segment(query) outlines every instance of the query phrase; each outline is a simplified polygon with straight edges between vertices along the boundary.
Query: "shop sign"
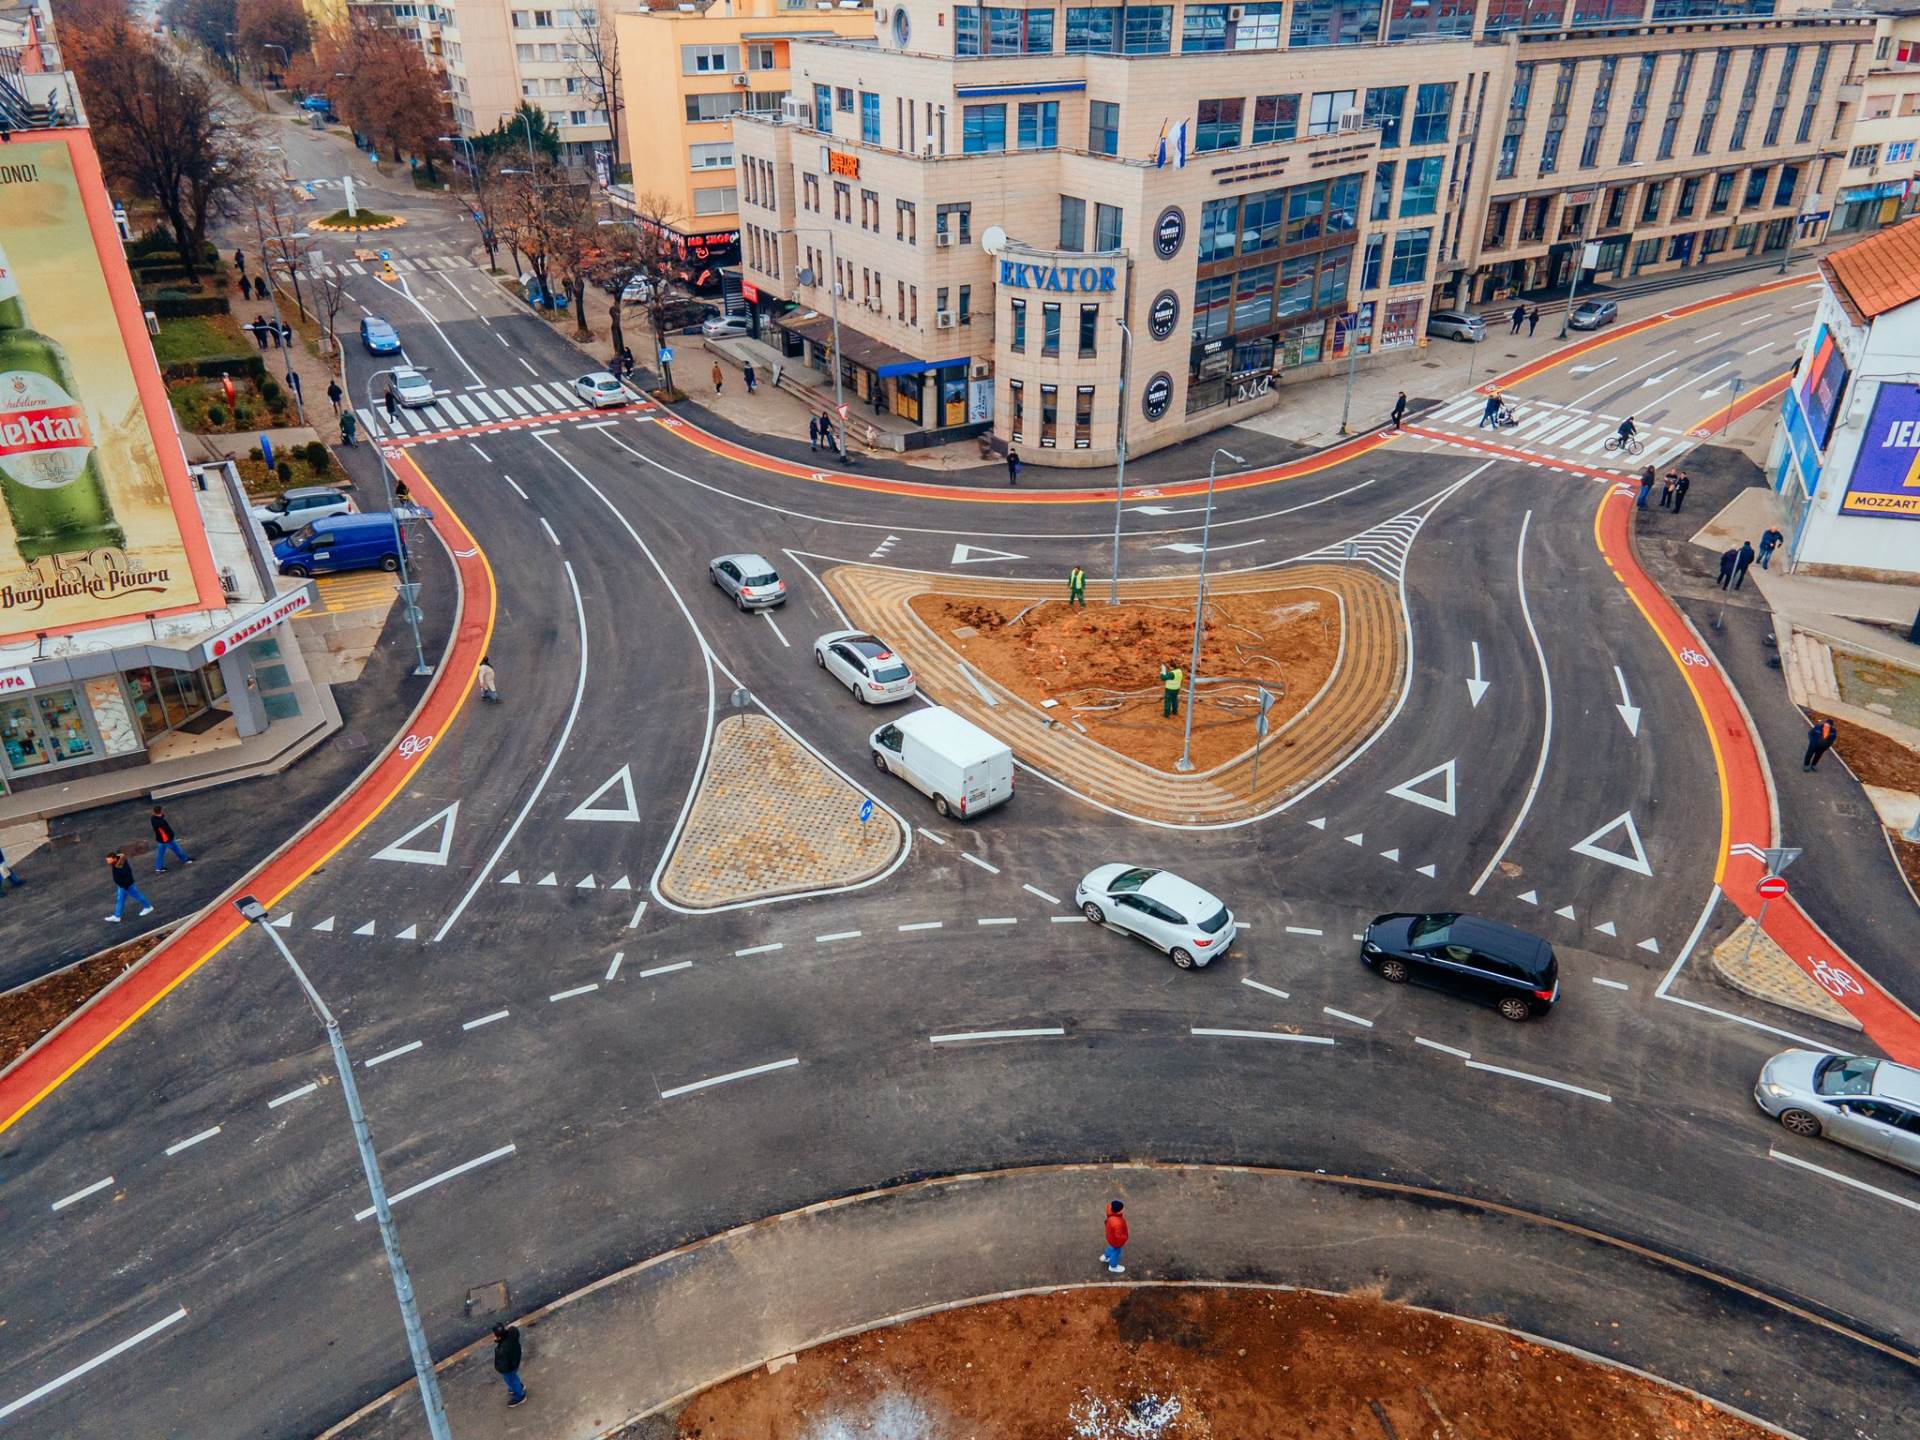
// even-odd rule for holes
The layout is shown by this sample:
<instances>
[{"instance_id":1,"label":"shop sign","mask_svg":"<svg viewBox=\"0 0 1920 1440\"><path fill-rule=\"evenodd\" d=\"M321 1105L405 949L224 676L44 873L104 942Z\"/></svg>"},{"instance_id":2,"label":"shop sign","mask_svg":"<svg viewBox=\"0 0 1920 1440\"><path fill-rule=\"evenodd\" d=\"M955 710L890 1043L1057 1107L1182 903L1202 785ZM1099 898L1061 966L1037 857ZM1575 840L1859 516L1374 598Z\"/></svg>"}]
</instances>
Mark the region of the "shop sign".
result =
<instances>
[{"instance_id":1,"label":"shop sign","mask_svg":"<svg viewBox=\"0 0 1920 1440\"><path fill-rule=\"evenodd\" d=\"M308 609L313 601L311 587L303 585L300 589L288 593L234 622L227 630L203 643L200 648L199 663L207 663L218 659L239 646L265 633L290 617Z\"/></svg>"},{"instance_id":2,"label":"shop sign","mask_svg":"<svg viewBox=\"0 0 1920 1440\"><path fill-rule=\"evenodd\" d=\"M1142 394L1142 408L1145 418L1150 421L1156 421L1164 417L1170 406L1173 394L1173 379L1169 372L1157 372L1147 383Z\"/></svg>"},{"instance_id":3,"label":"shop sign","mask_svg":"<svg viewBox=\"0 0 1920 1440\"><path fill-rule=\"evenodd\" d=\"M1180 314L1180 299L1176 292L1170 289L1161 291L1154 299L1148 312L1148 329L1155 340L1166 340L1171 336L1177 326Z\"/></svg>"},{"instance_id":4,"label":"shop sign","mask_svg":"<svg viewBox=\"0 0 1920 1440\"><path fill-rule=\"evenodd\" d=\"M858 179L860 174L860 162L857 154L834 152L829 152L828 167L830 173L852 179Z\"/></svg>"},{"instance_id":5,"label":"shop sign","mask_svg":"<svg viewBox=\"0 0 1920 1440\"><path fill-rule=\"evenodd\" d=\"M742 296L749 303L758 303L761 294L752 282L742 281Z\"/></svg>"},{"instance_id":6,"label":"shop sign","mask_svg":"<svg viewBox=\"0 0 1920 1440\"><path fill-rule=\"evenodd\" d=\"M1116 289L1116 268L1109 266L1093 267L1051 266L1018 262L1002 259L999 268L999 284L1017 289L1088 293L1094 292L1111 293Z\"/></svg>"},{"instance_id":7,"label":"shop sign","mask_svg":"<svg viewBox=\"0 0 1920 1440\"><path fill-rule=\"evenodd\" d=\"M1920 520L1920 393L1910 384L1881 383L1840 508L1840 513Z\"/></svg>"},{"instance_id":8,"label":"shop sign","mask_svg":"<svg viewBox=\"0 0 1920 1440\"><path fill-rule=\"evenodd\" d=\"M1178 206L1168 206L1156 220L1153 233L1153 243L1156 254L1163 259L1172 259L1179 251L1183 243L1186 225L1184 213Z\"/></svg>"},{"instance_id":9,"label":"shop sign","mask_svg":"<svg viewBox=\"0 0 1920 1440\"><path fill-rule=\"evenodd\" d=\"M34 683L30 667L0 669L0 694L24 692L34 689Z\"/></svg>"}]
</instances>

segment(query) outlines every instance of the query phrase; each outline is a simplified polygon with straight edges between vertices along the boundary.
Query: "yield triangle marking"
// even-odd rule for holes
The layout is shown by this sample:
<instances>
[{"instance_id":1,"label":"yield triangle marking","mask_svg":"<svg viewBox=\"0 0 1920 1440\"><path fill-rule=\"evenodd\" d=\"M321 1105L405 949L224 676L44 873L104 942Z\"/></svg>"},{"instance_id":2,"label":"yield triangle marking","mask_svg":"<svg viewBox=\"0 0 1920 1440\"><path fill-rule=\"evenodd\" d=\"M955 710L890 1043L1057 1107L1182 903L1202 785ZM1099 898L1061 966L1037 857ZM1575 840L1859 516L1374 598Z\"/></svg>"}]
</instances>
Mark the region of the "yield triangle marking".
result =
<instances>
[{"instance_id":1,"label":"yield triangle marking","mask_svg":"<svg viewBox=\"0 0 1920 1440\"><path fill-rule=\"evenodd\" d=\"M270 922L274 928L288 929L292 928L293 918L291 911Z\"/></svg>"},{"instance_id":2,"label":"yield triangle marking","mask_svg":"<svg viewBox=\"0 0 1920 1440\"><path fill-rule=\"evenodd\" d=\"M1457 757L1445 762L1388 789L1387 794L1452 817L1457 814L1456 805ZM1442 791L1439 796L1420 792L1417 788L1438 776L1443 780Z\"/></svg>"},{"instance_id":3,"label":"yield triangle marking","mask_svg":"<svg viewBox=\"0 0 1920 1440\"><path fill-rule=\"evenodd\" d=\"M1022 555L1000 551L986 547L955 543L950 563L959 564L986 563L995 560L1020 560L1028 558Z\"/></svg>"},{"instance_id":4,"label":"yield triangle marking","mask_svg":"<svg viewBox=\"0 0 1920 1440\"><path fill-rule=\"evenodd\" d=\"M1380 852L1382 857L1390 860L1396 863L1400 861L1400 852L1397 847L1385 850Z\"/></svg>"},{"instance_id":5,"label":"yield triangle marking","mask_svg":"<svg viewBox=\"0 0 1920 1440\"><path fill-rule=\"evenodd\" d=\"M442 867L447 866L452 836L460 803L456 801L396 839L374 855L373 859ZM438 826L438 841L431 849L411 846L409 842L431 830Z\"/></svg>"},{"instance_id":6,"label":"yield triangle marking","mask_svg":"<svg viewBox=\"0 0 1920 1440\"><path fill-rule=\"evenodd\" d=\"M1530 890L1521 894L1517 898L1520 902L1532 905L1536 905L1540 902L1536 890Z\"/></svg>"},{"instance_id":7,"label":"yield triangle marking","mask_svg":"<svg viewBox=\"0 0 1920 1440\"><path fill-rule=\"evenodd\" d=\"M640 818L629 764L624 765L597 789L570 812L566 818L571 820L625 822L638 822ZM601 807L596 804L616 786L620 787L622 802L618 807Z\"/></svg>"},{"instance_id":8,"label":"yield triangle marking","mask_svg":"<svg viewBox=\"0 0 1920 1440\"><path fill-rule=\"evenodd\" d=\"M522 883L519 871L516 869L503 877L498 883L505 885L518 885Z\"/></svg>"},{"instance_id":9,"label":"yield triangle marking","mask_svg":"<svg viewBox=\"0 0 1920 1440\"><path fill-rule=\"evenodd\" d=\"M352 931L353 935L358 936L372 936L376 933L374 921L369 921Z\"/></svg>"},{"instance_id":10,"label":"yield triangle marking","mask_svg":"<svg viewBox=\"0 0 1920 1440\"><path fill-rule=\"evenodd\" d=\"M1325 817L1320 817L1306 822L1311 827L1323 831L1326 829L1327 821Z\"/></svg>"},{"instance_id":11,"label":"yield triangle marking","mask_svg":"<svg viewBox=\"0 0 1920 1440\"><path fill-rule=\"evenodd\" d=\"M1364 845L1364 837L1363 833L1356 833L1343 837L1346 842L1358 847Z\"/></svg>"},{"instance_id":12,"label":"yield triangle marking","mask_svg":"<svg viewBox=\"0 0 1920 1440\"><path fill-rule=\"evenodd\" d=\"M1603 922L1595 927L1596 932L1610 936L1615 936L1617 933L1616 928L1613 922Z\"/></svg>"},{"instance_id":13,"label":"yield triangle marking","mask_svg":"<svg viewBox=\"0 0 1920 1440\"><path fill-rule=\"evenodd\" d=\"M547 886L549 887L557 885L557 876L555 872L548 872L543 878L536 882L538 886Z\"/></svg>"},{"instance_id":14,"label":"yield triangle marking","mask_svg":"<svg viewBox=\"0 0 1920 1440\"><path fill-rule=\"evenodd\" d=\"M401 940L412 940L417 939L417 926L414 924L410 924L398 933L395 938Z\"/></svg>"},{"instance_id":15,"label":"yield triangle marking","mask_svg":"<svg viewBox=\"0 0 1920 1440\"><path fill-rule=\"evenodd\" d=\"M597 888L595 877L589 873L584 879L576 883L574 888L585 889L593 889Z\"/></svg>"},{"instance_id":16,"label":"yield triangle marking","mask_svg":"<svg viewBox=\"0 0 1920 1440\"><path fill-rule=\"evenodd\" d=\"M1432 864L1419 866L1416 872L1429 878L1436 878L1436 867Z\"/></svg>"},{"instance_id":17,"label":"yield triangle marking","mask_svg":"<svg viewBox=\"0 0 1920 1440\"><path fill-rule=\"evenodd\" d=\"M1650 937L1639 942L1636 947L1654 954L1660 953L1656 938Z\"/></svg>"},{"instance_id":18,"label":"yield triangle marking","mask_svg":"<svg viewBox=\"0 0 1920 1440\"><path fill-rule=\"evenodd\" d=\"M1573 921L1577 918L1575 912L1571 906L1562 906L1554 912L1556 915Z\"/></svg>"},{"instance_id":19,"label":"yield triangle marking","mask_svg":"<svg viewBox=\"0 0 1920 1440\"><path fill-rule=\"evenodd\" d=\"M631 891L631 884L628 876L622 874L609 888L614 891Z\"/></svg>"},{"instance_id":20,"label":"yield triangle marking","mask_svg":"<svg viewBox=\"0 0 1920 1440\"><path fill-rule=\"evenodd\" d=\"M331 932L334 928L334 917L330 916L312 927L313 931L324 932Z\"/></svg>"},{"instance_id":21,"label":"yield triangle marking","mask_svg":"<svg viewBox=\"0 0 1920 1440\"><path fill-rule=\"evenodd\" d=\"M1630 809L1571 847L1572 852L1614 865L1651 879L1652 871ZM1632 852L1629 856L1612 850L1601 848L1597 842L1612 834L1615 830L1624 830L1626 842Z\"/></svg>"}]
</instances>

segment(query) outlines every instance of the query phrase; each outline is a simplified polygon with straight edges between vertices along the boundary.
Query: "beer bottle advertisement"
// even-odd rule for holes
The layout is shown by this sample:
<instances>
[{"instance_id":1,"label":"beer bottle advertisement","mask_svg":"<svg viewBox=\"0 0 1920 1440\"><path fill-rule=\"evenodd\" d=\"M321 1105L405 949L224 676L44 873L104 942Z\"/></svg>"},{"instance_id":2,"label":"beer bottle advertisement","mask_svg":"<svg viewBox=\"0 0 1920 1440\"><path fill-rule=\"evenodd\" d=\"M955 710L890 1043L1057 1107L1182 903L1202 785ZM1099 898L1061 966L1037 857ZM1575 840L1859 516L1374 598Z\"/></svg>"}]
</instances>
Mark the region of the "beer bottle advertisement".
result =
<instances>
[{"instance_id":1,"label":"beer bottle advertisement","mask_svg":"<svg viewBox=\"0 0 1920 1440\"><path fill-rule=\"evenodd\" d=\"M211 567L180 444L117 236L108 221L102 236L96 212L111 212L85 132L68 132L64 138L13 142L0 156L0 637L55 632L193 607L204 599L202 577Z\"/></svg>"}]
</instances>

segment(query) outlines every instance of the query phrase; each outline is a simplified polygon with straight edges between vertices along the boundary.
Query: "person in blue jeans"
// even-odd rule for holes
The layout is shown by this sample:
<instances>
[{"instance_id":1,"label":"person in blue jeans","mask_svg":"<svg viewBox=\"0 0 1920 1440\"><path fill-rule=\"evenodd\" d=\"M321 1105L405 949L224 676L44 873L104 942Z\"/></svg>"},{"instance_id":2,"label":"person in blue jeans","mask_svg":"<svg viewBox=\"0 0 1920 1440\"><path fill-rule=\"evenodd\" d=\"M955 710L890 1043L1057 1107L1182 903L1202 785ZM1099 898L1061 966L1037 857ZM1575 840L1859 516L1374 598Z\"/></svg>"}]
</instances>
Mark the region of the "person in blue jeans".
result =
<instances>
[{"instance_id":1,"label":"person in blue jeans","mask_svg":"<svg viewBox=\"0 0 1920 1440\"><path fill-rule=\"evenodd\" d=\"M167 853L171 851L183 864L189 865L193 863L178 843L176 833L166 818L162 807L154 806L150 820L156 844L156 855L155 874L164 872Z\"/></svg>"},{"instance_id":2,"label":"person in blue jeans","mask_svg":"<svg viewBox=\"0 0 1920 1440\"><path fill-rule=\"evenodd\" d=\"M494 1367L505 1383L510 1395L509 1406L517 1406L526 1399L526 1390L517 1373L521 1360L521 1340L517 1327L497 1324L493 1330L495 1342Z\"/></svg>"},{"instance_id":3,"label":"person in blue jeans","mask_svg":"<svg viewBox=\"0 0 1920 1440\"><path fill-rule=\"evenodd\" d=\"M138 912L141 917L151 914L154 908L135 883L133 873L124 853L116 850L105 857L117 890L114 913L104 917L108 923L120 923L129 896L143 907Z\"/></svg>"}]
</instances>

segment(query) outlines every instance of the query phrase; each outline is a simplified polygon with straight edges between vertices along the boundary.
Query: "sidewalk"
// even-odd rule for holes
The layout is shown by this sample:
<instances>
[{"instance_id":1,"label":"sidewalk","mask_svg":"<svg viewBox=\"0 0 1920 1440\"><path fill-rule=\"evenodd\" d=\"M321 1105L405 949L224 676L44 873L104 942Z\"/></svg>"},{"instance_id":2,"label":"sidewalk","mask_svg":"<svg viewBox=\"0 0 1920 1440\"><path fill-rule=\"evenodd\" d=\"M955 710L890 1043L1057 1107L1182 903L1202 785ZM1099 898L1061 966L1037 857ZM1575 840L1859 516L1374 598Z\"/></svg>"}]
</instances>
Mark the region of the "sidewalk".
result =
<instances>
[{"instance_id":1,"label":"sidewalk","mask_svg":"<svg viewBox=\"0 0 1920 1440\"><path fill-rule=\"evenodd\" d=\"M1764 1293L1577 1226L1393 1183L1239 1167L1118 1165L1018 1170L936 1180L855 1196L744 1226L647 1260L534 1313L470 1311L473 1343L439 1365L450 1425L465 1440L580 1440L623 1432L632 1420L672 1406L712 1384L842 1334L995 1296L1077 1285L1127 1286L1213 1282L1383 1293L1401 1303L1487 1320L1686 1383L1702 1384L1726 1404L1814 1435L1898 1433L1912 1378L1907 1365ZM410 1440L427 1432L411 1382L325 1433L323 1440ZM502 1319L521 1326L527 1404L510 1410L491 1361L490 1325ZM1100 1220L1110 1197L1124 1197L1134 1234L1125 1282L1114 1283L1099 1264Z\"/></svg>"}]
</instances>

